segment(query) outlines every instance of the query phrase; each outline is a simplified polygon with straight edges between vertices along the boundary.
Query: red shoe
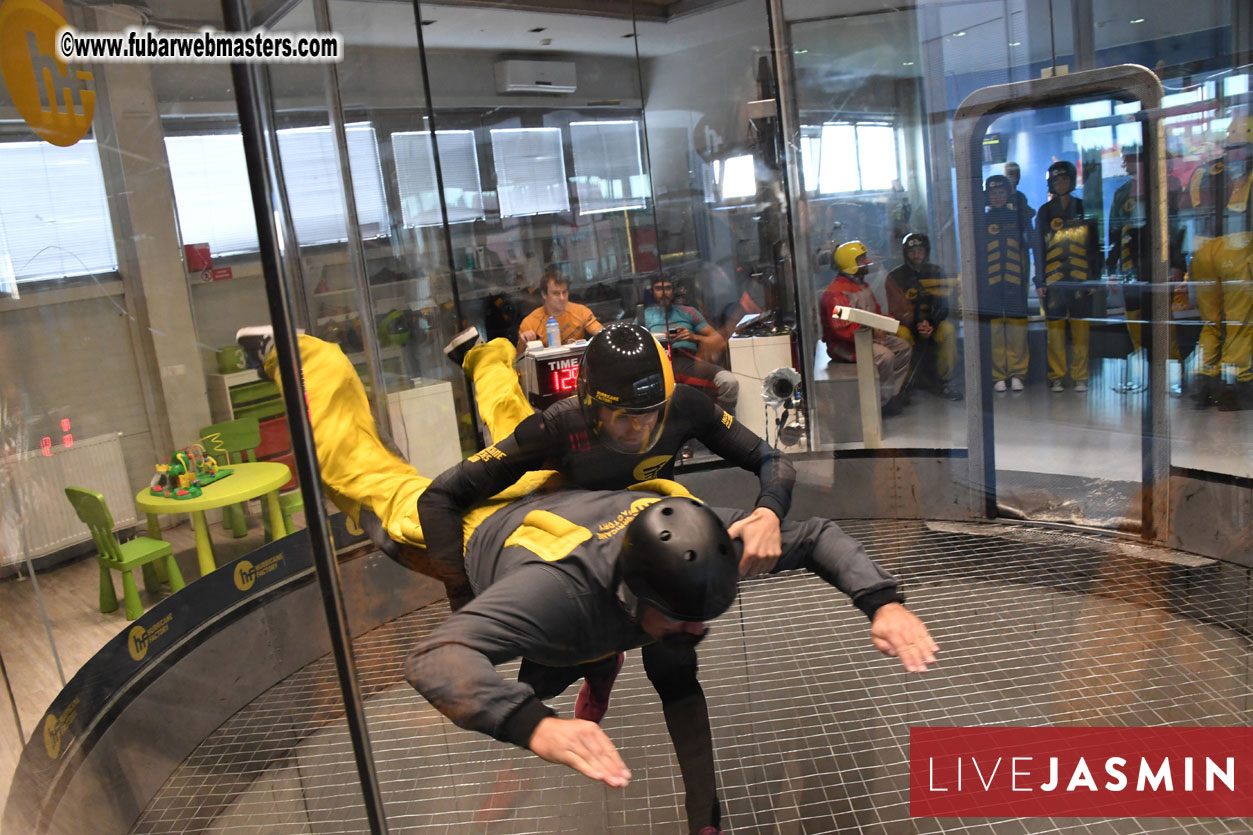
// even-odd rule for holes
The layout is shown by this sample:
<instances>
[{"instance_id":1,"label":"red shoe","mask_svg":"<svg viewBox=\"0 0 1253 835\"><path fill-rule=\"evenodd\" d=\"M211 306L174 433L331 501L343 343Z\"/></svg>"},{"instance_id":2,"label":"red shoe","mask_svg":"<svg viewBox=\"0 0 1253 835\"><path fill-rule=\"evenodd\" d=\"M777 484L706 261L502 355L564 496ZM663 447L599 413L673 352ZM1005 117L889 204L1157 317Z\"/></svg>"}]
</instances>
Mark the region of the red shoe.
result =
<instances>
[{"instance_id":1,"label":"red shoe","mask_svg":"<svg viewBox=\"0 0 1253 835\"><path fill-rule=\"evenodd\" d=\"M706 826L699 831L698 835L721 835L721 830L713 826Z\"/></svg>"},{"instance_id":2,"label":"red shoe","mask_svg":"<svg viewBox=\"0 0 1253 835\"><path fill-rule=\"evenodd\" d=\"M599 724L607 712L611 692L615 681L623 665L625 657L624 653L619 653L614 671L610 676L590 676L586 677L576 700L575 711L575 718L594 722Z\"/></svg>"}]
</instances>

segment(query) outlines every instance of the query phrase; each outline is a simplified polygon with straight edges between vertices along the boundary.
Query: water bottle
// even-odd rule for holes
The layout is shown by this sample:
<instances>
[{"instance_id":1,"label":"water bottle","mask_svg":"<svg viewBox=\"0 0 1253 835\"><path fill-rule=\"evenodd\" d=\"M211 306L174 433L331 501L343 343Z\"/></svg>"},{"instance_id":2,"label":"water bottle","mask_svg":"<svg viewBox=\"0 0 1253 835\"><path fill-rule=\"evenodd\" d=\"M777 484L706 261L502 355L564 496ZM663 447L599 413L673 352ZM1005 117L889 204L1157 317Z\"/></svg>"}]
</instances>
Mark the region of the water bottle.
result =
<instances>
[{"instance_id":1,"label":"water bottle","mask_svg":"<svg viewBox=\"0 0 1253 835\"><path fill-rule=\"evenodd\" d=\"M557 321L554 317L548 317L546 325L547 343L548 347L556 347L561 345L561 337L559 325Z\"/></svg>"}]
</instances>

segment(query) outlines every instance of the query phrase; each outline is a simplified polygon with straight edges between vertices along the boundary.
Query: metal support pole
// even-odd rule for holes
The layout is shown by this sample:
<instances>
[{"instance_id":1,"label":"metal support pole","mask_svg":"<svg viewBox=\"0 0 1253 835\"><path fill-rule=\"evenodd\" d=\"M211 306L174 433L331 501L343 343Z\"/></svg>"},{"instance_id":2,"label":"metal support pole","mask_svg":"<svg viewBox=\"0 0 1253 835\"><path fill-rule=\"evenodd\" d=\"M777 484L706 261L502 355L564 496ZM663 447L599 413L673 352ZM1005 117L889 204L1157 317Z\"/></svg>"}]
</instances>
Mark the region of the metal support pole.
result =
<instances>
[{"instance_id":1,"label":"metal support pole","mask_svg":"<svg viewBox=\"0 0 1253 835\"><path fill-rule=\"evenodd\" d=\"M274 159L279 155L271 111L263 105L268 99L265 81L254 64L232 64L231 70L246 159L270 315L274 333L283 397L291 432L293 455L303 497L314 563L329 631L329 636L371 833L385 833L387 829L358 683L328 519L319 484L320 478L312 432L307 415L297 339L291 315L284 265L284 248L275 226L276 197L282 186L272 177ZM228 31L248 32L246 0L222 0L224 18Z\"/></svg>"},{"instance_id":2,"label":"metal support pole","mask_svg":"<svg viewBox=\"0 0 1253 835\"><path fill-rule=\"evenodd\" d=\"M345 207L348 262L354 293L354 300L358 308L361 333L367 360L367 371L374 408L374 418L381 433L388 437L392 437L384 373L364 252L360 238L360 226L355 199L336 63L326 61L324 68L329 119L334 137ZM312 0L316 29L320 32L332 32L329 9L327 0Z\"/></svg>"}]
</instances>

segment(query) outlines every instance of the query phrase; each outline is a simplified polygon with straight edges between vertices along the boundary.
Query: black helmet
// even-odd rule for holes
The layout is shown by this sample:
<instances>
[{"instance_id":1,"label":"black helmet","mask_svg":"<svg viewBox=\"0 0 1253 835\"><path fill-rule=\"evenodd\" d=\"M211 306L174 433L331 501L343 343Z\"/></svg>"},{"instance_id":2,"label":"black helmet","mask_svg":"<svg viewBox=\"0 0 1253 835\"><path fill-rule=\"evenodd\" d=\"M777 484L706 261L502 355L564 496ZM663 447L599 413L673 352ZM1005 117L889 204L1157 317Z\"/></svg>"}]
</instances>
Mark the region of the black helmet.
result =
<instances>
[{"instance_id":1,"label":"black helmet","mask_svg":"<svg viewBox=\"0 0 1253 835\"><path fill-rule=\"evenodd\" d=\"M1060 175L1064 175L1069 177L1072 189L1077 185L1077 173L1074 164L1065 160L1060 160L1052 163L1047 169L1046 180L1051 192L1054 178Z\"/></svg>"},{"instance_id":2,"label":"black helmet","mask_svg":"<svg viewBox=\"0 0 1253 835\"><path fill-rule=\"evenodd\" d=\"M924 248L929 256L930 250L930 243L929 238L926 234L917 232L911 232L902 239L901 246L903 252L911 248L920 247Z\"/></svg>"},{"instance_id":3,"label":"black helmet","mask_svg":"<svg viewBox=\"0 0 1253 835\"><path fill-rule=\"evenodd\" d=\"M634 618L641 616L637 603L646 603L670 620L688 622L708 621L724 613L735 600L738 587L738 560L726 528L715 512L694 498L674 496L657 500L641 511L625 530L617 565L620 595Z\"/></svg>"},{"instance_id":4,"label":"black helmet","mask_svg":"<svg viewBox=\"0 0 1253 835\"><path fill-rule=\"evenodd\" d=\"M675 387L671 362L659 342L643 327L632 322L623 321L610 324L591 339L582 358L577 379L577 394L588 424L605 443L623 452L639 454L651 448L661 434L670 397ZM638 440L627 443L617 441L605 431L601 407L607 408L617 416L638 416L658 412L656 423Z\"/></svg>"},{"instance_id":5,"label":"black helmet","mask_svg":"<svg viewBox=\"0 0 1253 835\"><path fill-rule=\"evenodd\" d=\"M1011 182L1008 177L1002 174L994 174L989 176L985 182L984 188L985 194L995 188L1003 188L1006 192L1007 198L1012 195L1014 190Z\"/></svg>"}]
</instances>

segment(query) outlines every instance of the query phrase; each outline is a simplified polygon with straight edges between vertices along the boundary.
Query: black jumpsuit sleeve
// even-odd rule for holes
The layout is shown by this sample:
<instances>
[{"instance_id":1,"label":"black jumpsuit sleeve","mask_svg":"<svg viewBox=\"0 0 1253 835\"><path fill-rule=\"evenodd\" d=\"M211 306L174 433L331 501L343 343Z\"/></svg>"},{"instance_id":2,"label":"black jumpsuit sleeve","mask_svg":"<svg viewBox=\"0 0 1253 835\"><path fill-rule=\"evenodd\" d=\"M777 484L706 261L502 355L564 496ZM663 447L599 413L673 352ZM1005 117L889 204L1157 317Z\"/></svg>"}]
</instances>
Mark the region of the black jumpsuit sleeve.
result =
<instances>
[{"instance_id":1,"label":"black jumpsuit sleeve","mask_svg":"<svg viewBox=\"0 0 1253 835\"><path fill-rule=\"evenodd\" d=\"M464 565L464 540L462 517L470 508L509 487L528 471L541 468L554 453L555 442L548 432L542 415L534 415L518 425L513 434L438 475L419 497L417 508L430 563L447 589L451 608L456 611L474 596Z\"/></svg>"},{"instance_id":2,"label":"black jumpsuit sleeve","mask_svg":"<svg viewBox=\"0 0 1253 835\"><path fill-rule=\"evenodd\" d=\"M760 491L755 506L771 509L782 521L790 509L792 490L796 476L794 467L779 450L772 448L762 439L702 394L695 392L695 397L685 397L673 406L683 409L696 425L696 438L721 458L757 475L760 482Z\"/></svg>"},{"instance_id":3,"label":"black jumpsuit sleeve","mask_svg":"<svg viewBox=\"0 0 1253 835\"><path fill-rule=\"evenodd\" d=\"M541 564L530 564L512 571L505 580L497 582L456 613L416 646L405 665L406 680L432 705L459 727L479 732L526 748L536 725L554 712L543 704L529 685L501 678L495 667L512 659L553 651L585 632L589 616L583 601L570 591L569 581L559 572Z\"/></svg>"}]
</instances>

